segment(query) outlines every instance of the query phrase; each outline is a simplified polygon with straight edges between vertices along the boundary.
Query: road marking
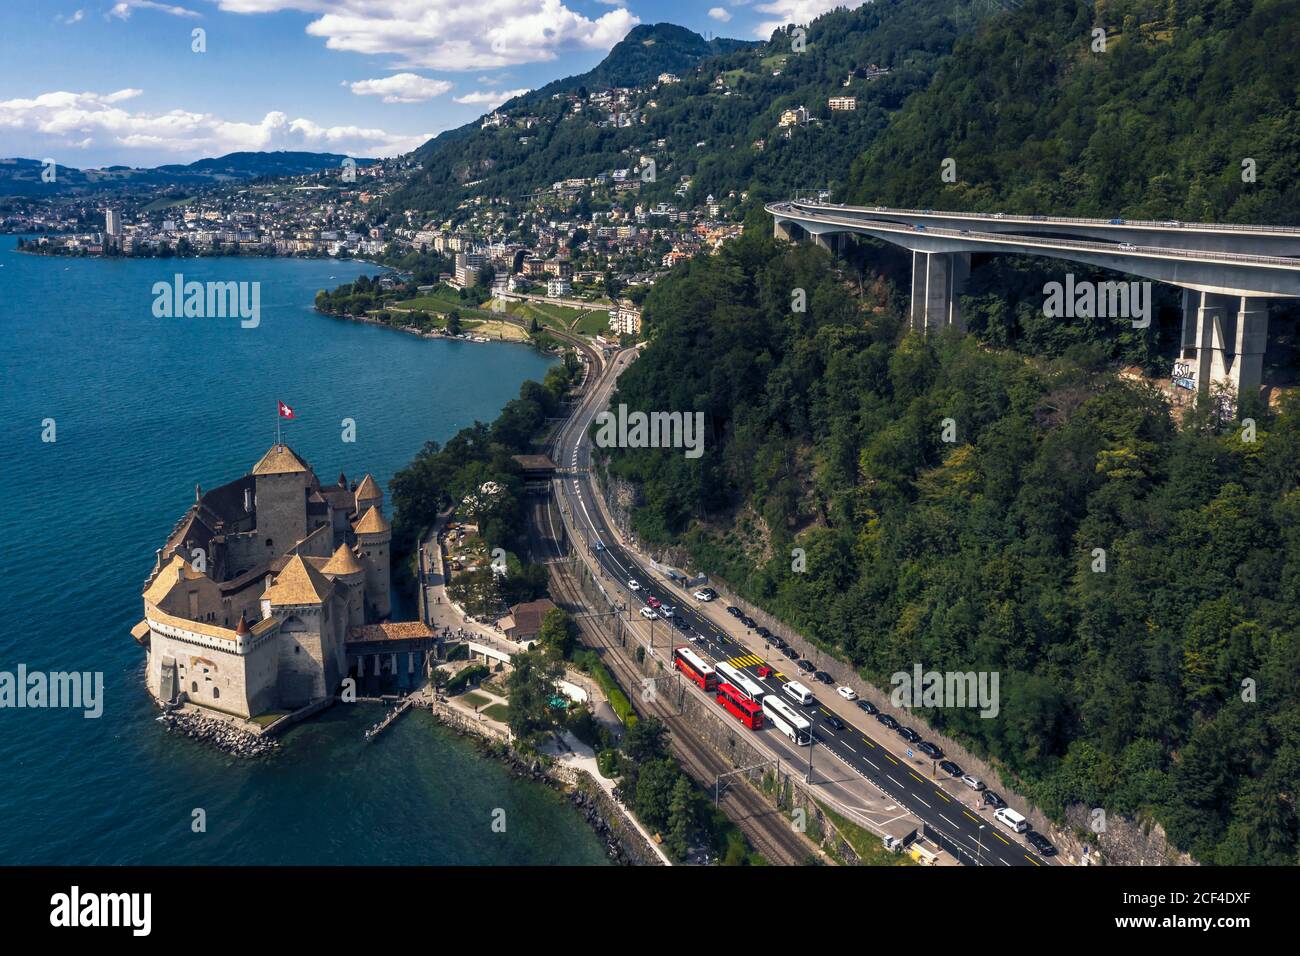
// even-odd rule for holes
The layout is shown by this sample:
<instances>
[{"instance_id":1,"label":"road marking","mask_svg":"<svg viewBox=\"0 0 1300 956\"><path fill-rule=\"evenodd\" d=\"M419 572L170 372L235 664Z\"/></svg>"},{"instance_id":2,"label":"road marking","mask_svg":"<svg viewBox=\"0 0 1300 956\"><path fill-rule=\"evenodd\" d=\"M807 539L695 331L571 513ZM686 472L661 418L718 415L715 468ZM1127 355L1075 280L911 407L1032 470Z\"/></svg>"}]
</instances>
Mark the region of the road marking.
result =
<instances>
[{"instance_id":1,"label":"road marking","mask_svg":"<svg viewBox=\"0 0 1300 956\"><path fill-rule=\"evenodd\" d=\"M895 759L892 755L886 752L882 751L882 755L888 759L895 764L898 765L899 761Z\"/></svg>"},{"instance_id":2,"label":"road marking","mask_svg":"<svg viewBox=\"0 0 1300 956\"><path fill-rule=\"evenodd\" d=\"M852 752L856 754L858 752L857 751L846 743L842 742L844 746Z\"/></svg>"},{"instance_id":3,"label":"road marking","mask_svg":"<svg viewBox=\"0 0 1300 956\"><path fill-rule=\"evenodd\" d=\"M925 783L924 779L915 773L910 771L909 770L910 775L919 782Z\"/></svg>"},{"instance_id":4,"label":"road marking","mask_svg":"<svg viewBox=\"0 0 1300 956\"><path fill-rule=\"evenodd\" d=\"M995 830L991 830L992 834L1008 846L1012 845L1002 835Z\"/></svg>"},{"instance_id":5,"label":"road marking","mask_svg":"<svg viewBox=\"0 0 1300 956\"><path fill-rule=\"evenodd\" d=\"M935 794L939 796L947 802L951 802L951 800L942 790L935 789Z\"/></svg>"},{"instance_id":6,"label":"road marking","mask_svg":"<svg viewBox=\"0 0 1300 956\"><path fill-rule=\"evenodd\" d=\"M893 782L898 786L902 787L903 785L889 774L886 774L887 779Z\"/></svg>"},{"instance_id":7,"label":"road marking","mask_svg":"<svg viewBox=\"0 0 1300 956\"><path fill-rule=\"evenodd\" d=\"M1041 866L1041 864L1027 854L1025 854L1025 859L1029 860L1033 865L1037 866Z\"/></svg>"},{"instance_id":8,"label":"road marking","mask_svg":"<svg viewBox=\"0 0 1300 956\"><path fill-rule=\"evenodd\" d=\"M933 809L930 804L923 800L918 796L913 797L918 802L927 807L927 809Z\"/></svg>"},{"instance_id":9,"label":"road marking","mask_svg":"<svg viewBox=\"0 0 1300 956\"><path fill-rule=\"evenodd\" d=\"M864 743L874 748L876 745L872 741L867 738L863 737L862 739Z\"/></svg>"},{"instance_id":10,"label":"road marking","mask_svg":"<svg viewBox=\"0 0 1300 956\"><path fill-rule=\"evenodd\" d=\"M964 815L977 824L981 822L974 816L967 811L963 811Z\"/></svg>"},{"instance_id":11,"label":"road marking","mask_svg":"<svg viewBox=\"0 0 1300 956\"><path fill-rule=\"evenodd\" d=\"M865 762L867 763L875 769L879 771L881 768L869 759L864 757Z\"/></svg>"},{"instance_id":12,"label":"road marking","mask_svg":"<svg viewBox=\"0 0 1300 956\"><path fill-rule=\"evenodd\" d=\"M960 830L959 826L952 821L940 812L938 816L951 826Z\"/></svg>"}]
</instances>

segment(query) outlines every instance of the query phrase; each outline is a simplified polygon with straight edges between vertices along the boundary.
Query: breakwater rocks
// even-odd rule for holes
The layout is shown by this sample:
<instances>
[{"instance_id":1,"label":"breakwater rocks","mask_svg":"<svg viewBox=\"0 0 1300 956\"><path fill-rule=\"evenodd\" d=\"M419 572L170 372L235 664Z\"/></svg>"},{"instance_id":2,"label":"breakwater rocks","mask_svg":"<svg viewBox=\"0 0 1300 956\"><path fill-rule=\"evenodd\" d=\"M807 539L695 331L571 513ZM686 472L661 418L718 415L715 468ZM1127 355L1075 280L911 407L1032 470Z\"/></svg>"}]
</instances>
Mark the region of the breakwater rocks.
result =
<instances>
[{"instance_id":1,"label":"breakwater rocks","mask_svg":"<svg viewBox=\"0 0 1300 956\"><path fill-rule=\"evenodd\" d=\"M249 758L268 756L279 749L279 743L273 738L254 735L223 721L191 713L171 712L161 716L160 721L168 731L193 739L235 756Z\"/></svg>"}]
</instances>

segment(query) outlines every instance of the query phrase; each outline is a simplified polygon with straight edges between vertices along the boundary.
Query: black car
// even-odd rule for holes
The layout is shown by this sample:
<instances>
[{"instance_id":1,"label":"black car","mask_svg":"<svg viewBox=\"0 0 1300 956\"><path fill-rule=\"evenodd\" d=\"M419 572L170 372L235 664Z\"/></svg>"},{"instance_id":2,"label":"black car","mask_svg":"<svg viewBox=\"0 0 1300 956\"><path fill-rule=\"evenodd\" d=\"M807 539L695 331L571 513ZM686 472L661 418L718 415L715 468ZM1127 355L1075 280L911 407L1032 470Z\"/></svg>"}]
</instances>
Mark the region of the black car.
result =
<instances>
[{"instance_id":1,"label":"black car","mask_svg":"<svg viewBox=\"0 0 1300 956\"><path fill-rule=\"evenodd\" d=\"M1006 802L1000 795L993 791L987 789L982 793L983 803L986 806L990 806L997 810L1007 806Z\"/></svg>"},{"instance_id":2,"label":"black car","mask_svg":"<svg viewBox=\"0 0 1300 956\"><path fill-rule=\"evenodd\" d=\"M869 715L873 715L878 713L878 708L873 704L863 699L859 699L856 703L859 708Z\"/></svg>"},{"instance_id":3,"label":"black car","mask_svg":"<svg viewBox=\"0 0 1300 956\"><path fill-rule=\"evenodd\" d=\"M1030 830L1025 835L1026 840L1037 850L1044 856L1051 856L1056 854L1056 849L1050 841L1036 831Z\"/></svg>"},{"instance_id":4,"label":"black car","mask_svg":"<svg viewBox=\"0 0 1300 956\"><path fill-rule=\"evenodd\" d=\"M809 661L805 659L801 659L796 663L799 669L804 672L810 672L815 670L815 666Z\"/></svg>"},{"instance_id":5,"label":"black car","mask_svg":"<svg viewBox=\"0 0 1300 956\"><path fill-rule=\"evenodd\" d=\"M767 639L771 639L772 635L771 631L764 626L759 626L754 629L756 634Z\"/></svg>"},{"instance_id":6,"label":"black car","mask_svg":"<svg viewBox=\"0 0 1300 956\"><path fill-rule=\"evenodd\" d=\"M833 678L826 672L818 670L814 674L814 679L822 683L827 684L833 683Z\"/></svg>"},{"instance_id":7,"label":"black car","mask_svg":"<svg viewBox=\"0 0 1300 956\"><path fill-rule=\"evenodd\" d=\"M898 735L907 741L912 744L918 744L922 739L919 734L910 728L900 725L897 730Z\"/></svg>"},{"instance_id":8,"label":"black car","mask_svg":"<svg viewBox=\"0 0 1300 956\"><path fill-rule=\"evenodd\" d=\"M725 611L730 615L734 617L740 617L742 613L738 607L732 606L728 606Z\"/></svg>"},{"instance_id":9,"label":"black car","mask_svg":"<svg viewBox=\"0 0 1300 956\"><path fill-rule=\"evenodd\" d=\"M883 713L876 713L876 718L880 723L892 730L897 729L899 725L896 719L891 716L891 715Z\"/></svg>"},{"instance_id":10,"label":"black car","mask_svg":"<svg viewBox=\"0 0 1300 956\"><path fill-rule=\"evenodd\" d=\"M789 645L782 639L776 636L772 636L767 639L774 647L782 650L786 649Z\"/></svg>"},{"instance_id":11,"label":"black car","mask_svg":"<svg viewBox=\"0 0 1300 956\"><path fill-rule=\"evenodd\" d=\"M944 757L944 753L941 748L927 741L922 740L916 744L917 749L931 758L936 760Z\"/></svg>"},{"instance_id":12,"label":"black car","mask_svg":"<svg viewBox=\"0 0 1300 956\"><path fill-rule=\"evenodd\" d=\"M954 762L949 760L944 760L939 762L939 768L952 777L959 778L965 774L961 767Z\"/></svg>"},{"instance_id":13,"label":"black car","mask_svg":"<svg viewBox=\"0 0 1300 956\"><path fill-rule=\"evenodd\" d=\"M739 619L744 626L751 629L756 626L756 622L749 616L743 614L738 617Z\"/></svg>"},{"instance_id":14,"label":"black car","mask_svg":"<svg viewBox=\"0 0 1300 956\"><path fill-rule=\"evenodd\" d=\"M837 731L843 731L845 724L837 717L830 714L826 714L823 719L823 722L832 728Z\"/></svg>"},{"instance_id":15,"label":"black car","mask_svg":"<svg viewBox=\"0 0 1300 956\"><path fill-rule=\"evenodd\" d=\"M781 648L781 652L788 658L793 660L798 657L798 651L790 647L786 646L786 647Z\"/></svg>"}]
</instances>

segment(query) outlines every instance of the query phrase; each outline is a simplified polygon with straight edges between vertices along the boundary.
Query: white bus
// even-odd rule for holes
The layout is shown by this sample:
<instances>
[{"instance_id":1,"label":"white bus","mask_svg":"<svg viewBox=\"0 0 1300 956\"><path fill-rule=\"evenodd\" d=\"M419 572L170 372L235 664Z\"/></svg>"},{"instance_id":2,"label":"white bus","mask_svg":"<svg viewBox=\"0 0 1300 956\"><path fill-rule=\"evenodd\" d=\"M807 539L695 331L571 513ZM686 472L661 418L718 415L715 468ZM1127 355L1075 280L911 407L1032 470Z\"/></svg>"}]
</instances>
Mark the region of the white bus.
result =
<instances>
[{"instance_id":1,"label":"white bus","mask_svg":"<svg viewBox=\"0 0 1300 956\"><path fill-rule=\"evenodd\" d=\"M719 661L714 666L716 671L724 679L756 701L760 701L769 691L751 677L741 670L725 662Z\"/></svg>"},{"instance_id":2,"label":"white bus","mask_svg":"<svg viewBox=\"0 0 1300 956\"><path fill-rule=\"evenodd\" d=\"M785 701L775 694L767 694L762 701L763 711L766 719L799 746L806 746L811 744L811 722L799 714Z\"/></svg>"}]
</instances>

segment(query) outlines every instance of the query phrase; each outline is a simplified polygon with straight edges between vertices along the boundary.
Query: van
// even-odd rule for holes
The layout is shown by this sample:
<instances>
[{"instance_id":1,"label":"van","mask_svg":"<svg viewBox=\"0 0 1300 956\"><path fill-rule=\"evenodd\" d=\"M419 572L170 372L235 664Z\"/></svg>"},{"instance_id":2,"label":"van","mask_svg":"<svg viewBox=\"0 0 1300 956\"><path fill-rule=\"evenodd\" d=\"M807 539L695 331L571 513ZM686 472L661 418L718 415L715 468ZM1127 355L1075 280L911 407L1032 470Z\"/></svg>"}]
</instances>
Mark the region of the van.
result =
<instances>
[{"instance_id":1,"label":"van","mask_svg":"<svg viewBox=\"0 0 1300 956\"><path fill-rule=\"evenodd\" d=\"M1017 833L1024 833L1030 829L1027 819L1016 811L1008 807L1003 807L995 811L994 818Z\"/></svg>"},{"instance_id":2,"label":"van","mask_svg":"<svg viewBox=\"0 0 1300 956\"><path fill-rule=\"evenodd\" d=\"M812 692L803 685L795 681L791 681L783 685L783 692L798 704L806 706L812 703L814 698Z\"/></svg>"}]
</instances>

